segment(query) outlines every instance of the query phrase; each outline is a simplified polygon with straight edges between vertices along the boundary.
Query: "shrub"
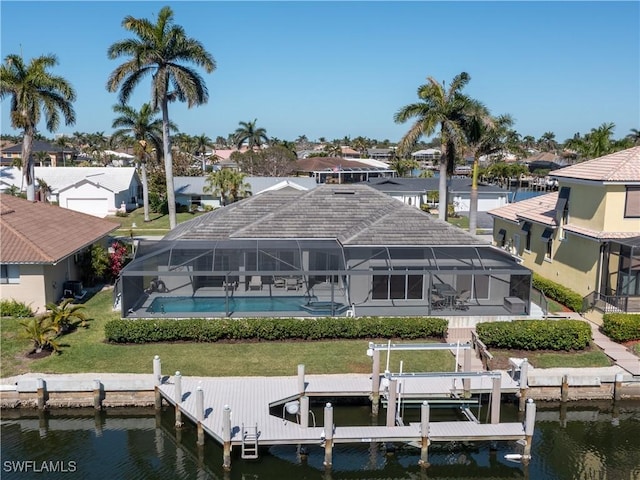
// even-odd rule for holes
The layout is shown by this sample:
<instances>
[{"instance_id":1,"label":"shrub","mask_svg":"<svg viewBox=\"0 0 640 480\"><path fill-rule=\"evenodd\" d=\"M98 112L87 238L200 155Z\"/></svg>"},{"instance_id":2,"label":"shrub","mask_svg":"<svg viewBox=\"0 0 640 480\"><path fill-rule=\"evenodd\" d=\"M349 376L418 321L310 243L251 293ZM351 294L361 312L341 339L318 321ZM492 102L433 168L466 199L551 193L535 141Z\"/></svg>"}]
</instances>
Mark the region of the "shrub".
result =
<instances>
[{"instance_id":1,"label":"shrub","mask_svg":"<svg viewBox=\"0 0 640 480\"><path fill-rule=\"evenodd\" d=\"M34 315L33 312L29 306L22 302L19 302L13 299L4 299L0 301L0 316L7 317L13 317L20 318L31 317Z\"/></svg>"},{"instance_id":2,"label":"shrub","mask_svg":"<svg viewBox=\"0 0 640 480\"><path fill-rule=\"evenodd\" d=\"M581 295L557 283L542 277L534 272L532 283L533 287L543 292L546 296L567 307L574 311L579 312L583 311L583 300Z\"/></svg>"},{"instance_id":3,"label":"shrub","mask_svg":"<svg viewBox=\"0 0 640 480\"><path fill-rule=\"evenodd\" d=\"M622 342L640 340L640 314L611 313L603 315L603 323L601 329L602 332L613 340L618 342Z\"/></svg>"},{"instance_id":4,"label":"shrub","mask_svg":"<svg viewBox=\"0 0 640 480\"><path fill-rule=\"evenodd\" d=\"M123 319L111 320L105 324L105 337L111 343L140 343L181 341L214 342L220 340L265 340L269 341L293 339L314 340L334 339L389 338L415 339L433 337L442 339L446 336L448 323L445 319L419 317L403 318L368 317L356 318L276 318L218 319Z\"/></svg>"},{"instance_id":5,"label":"shrub","mask_svg":"<svg viewBox=\"0 0 640 480\"><path fill-rule=\"evenodd\" d=\"M589 346L591 338L591 328L587 323L581 320L515 320L510 322L491 322L481 323L476 326L477 333L481 341L489 347L508 349L535 350L552 350L559 351L582 350Z\"/></svg>"}]
</instances>

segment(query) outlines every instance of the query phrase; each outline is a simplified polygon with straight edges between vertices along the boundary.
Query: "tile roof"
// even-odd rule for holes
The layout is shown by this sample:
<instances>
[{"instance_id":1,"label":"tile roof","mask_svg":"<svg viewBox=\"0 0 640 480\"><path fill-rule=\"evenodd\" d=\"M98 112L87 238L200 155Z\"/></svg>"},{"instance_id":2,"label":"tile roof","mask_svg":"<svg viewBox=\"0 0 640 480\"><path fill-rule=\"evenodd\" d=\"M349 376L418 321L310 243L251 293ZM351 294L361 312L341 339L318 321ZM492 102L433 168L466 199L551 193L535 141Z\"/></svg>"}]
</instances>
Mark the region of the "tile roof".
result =
<instances>
[{"instance_id":1,"label":"tile roof","mask_svg":"<svg viewBox=\"0 0 640 480\"><path fill-rule=\"evenodd\" d=\"M609 182L640 182L640 146L637 146L567 167L553 171L552 176L557 177Z\"/></svg>"},{"instance_id":2,"label":"tile roof","mask_svg":"<svg viewBox=\"0 0 640 480\"><path fill-rule=\"evenodd\" d=\"M551 226L556 226L555 209L558 198L558 192L553 192L506 205L489 211L488 214L492 216L515 222L522 220L528 220L533 222Z\"/></svg>"},{"instance_id":3,"label":"tile roof","mask_svg":"<svg viewBox=\"0 0 640 480\"><path fill-rule=\"evenodd\" d=\"M99 240L120 226L117 223L44 203L32 202L16 197L0 193L0 263L54 264L81 249Z\"/></svg>"},{"instance_id":4,"label":"tile roof","mask_svg":"<svg viewBox=\"0 0 640 480\"><path fill-rule=\"evenodd\" d=\"M336 239L344 245L436 245L441 246L486 245L485 241L443 221L438 220L415 208L404 204L366 185L322 185L305 193L290 190L270 191L232 204L179 225L164 239L199 239L210 240L231 238L238 239Z\"/></svg>"}]
</instances>

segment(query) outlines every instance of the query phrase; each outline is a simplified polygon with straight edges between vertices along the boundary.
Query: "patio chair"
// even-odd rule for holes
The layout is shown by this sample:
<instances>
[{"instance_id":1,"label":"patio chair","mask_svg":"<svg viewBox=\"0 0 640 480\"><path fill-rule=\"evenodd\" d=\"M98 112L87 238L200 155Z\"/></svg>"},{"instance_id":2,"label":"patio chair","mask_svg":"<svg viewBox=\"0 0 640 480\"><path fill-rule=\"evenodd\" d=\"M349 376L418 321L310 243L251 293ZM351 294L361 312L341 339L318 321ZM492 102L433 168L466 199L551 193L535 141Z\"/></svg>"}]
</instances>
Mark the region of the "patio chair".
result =
<instances>
[{"instance_id":1,"label":"patio chair","mask_svg":"<svg viewBox=\"0 0 640 480\"><path fill-rule=\"evenodd\" d=\"M261 290L262 288L262 284L261 277L259 276L252 276L250 280L249 287L250 290Z\"/></svg>"},{"instance_id":2,"label":"patio chair","mask_svg":"<svg viewBox=\"0 0 640 480\"><path fill-rule=\"evenodd\" d=\"M300 287L300 279L296 277L291 277L286 279L286 286L287 290L298 290Z\"/></svg>"},{"instance_id":3,"label":"patio chair","mask_svg":"<svg viewBox=\"0 0 640 480\"><path fill-rule=\"evenodd\" d=\"M273 284L275 288L284 288L286 287L286 283L285 278L281 277L274 277Z\"/></svg>"},{"instance_id":4,"label":"patio chair","mask_svg":"<svg viewBox=\"0 0 640 480\"><path fill-rule=\"evenodd\" d=\"M431 305L433 309L443 309L446 305L446 298L438 294L439 293L432 292L431 297Z\"/></svg>"},{"instance_id":5,"label":"patio chair","mask_svg":"<svg viewBox=\"0 0 640 480\"><path fill-rule=\"evenodd\" d=\"M468 290L464 290L456 297L455 304L455 308L461 310L467 310L469 307L469 300L471 296L471 292Z\"/></svg>"}]
</instances>

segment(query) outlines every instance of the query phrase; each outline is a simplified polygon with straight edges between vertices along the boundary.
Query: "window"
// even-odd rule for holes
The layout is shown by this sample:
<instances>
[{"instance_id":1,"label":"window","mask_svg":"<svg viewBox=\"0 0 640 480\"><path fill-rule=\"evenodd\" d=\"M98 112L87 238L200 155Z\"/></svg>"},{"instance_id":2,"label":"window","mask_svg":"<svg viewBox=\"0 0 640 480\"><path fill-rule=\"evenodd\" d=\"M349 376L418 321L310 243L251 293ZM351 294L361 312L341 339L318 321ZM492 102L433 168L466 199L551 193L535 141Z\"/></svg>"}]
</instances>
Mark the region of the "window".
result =
<instances>
[{"instance_id":1,"label":"window","mask_svg":"<svg viewBox=\"0 0 640 480\"><path fill-rule=\"evenodd\" d=\"M628 186L626 189L626 195L625 210L624 214L625 218L640 218L640 186Z\"/></svg>"},{"instance_id":2,"label":"window","mask_svg":"<svg viewBox=\"0 0 640 480\"><path fill-rule=\"evenodd\" d=\"M545 228L545 229L541 237L542 241L546 243L546 247L545 258L546 259L550 260L552 256L552 245L553 229L549 228Z\"/></svg>"},{"instance_id":3,"label":"window","mask_svg":"<svg viewBox=\"0 0 640 480\"><path fill-rule=\"evenodd\" d=\"M20 271L18 265L0 265L0 284L20 284Z\"/></svg>"},{"instance_id":4,"label":"window","mask_svg":"<svg viewBox=\"0 0 640 480\"><path fill-rule=\"evenodd\" d=\"M523 226L522 227L522 231L525 232L525 250L530 251L531 249L531 226L532 226L531 222L524 222Z\"/></svg>"},{"instance_id":5,"label":"window","mask_svg":"<svg viewBox=\"0 0 640 480\"><path fill-rule=\"evenodd\" d=\"M374 269L372 295L372 299L386 300L393 299L410 300L423 298L423 274L410 275L407 271L411 269L398 268L395 270L390 271L386 269ZM375 270L379 270L381 274L375 274Z\"/></svg>"},{"instance_id":6,"label":"window","mask_svg":"<svg viewBox=\"0 0 640 480\"><path fill-rule=\"evenodd\" d=\"M513 239L513 244L514 252L512 252L516 255L520 255L521 253L521 242L520 235L518 234L514 234Z\"/></svg>"},{"instance_id":7,"label":"window","mask_svg":"<svg viewBox=\"0 0 640 480\"><path fill-rule=\"evenodd\" d=\"M506 230L504 229L500 229L496 237L496 242L498 246L503 247L504 247L505 243Z\"/></svg>"}]
</instances>

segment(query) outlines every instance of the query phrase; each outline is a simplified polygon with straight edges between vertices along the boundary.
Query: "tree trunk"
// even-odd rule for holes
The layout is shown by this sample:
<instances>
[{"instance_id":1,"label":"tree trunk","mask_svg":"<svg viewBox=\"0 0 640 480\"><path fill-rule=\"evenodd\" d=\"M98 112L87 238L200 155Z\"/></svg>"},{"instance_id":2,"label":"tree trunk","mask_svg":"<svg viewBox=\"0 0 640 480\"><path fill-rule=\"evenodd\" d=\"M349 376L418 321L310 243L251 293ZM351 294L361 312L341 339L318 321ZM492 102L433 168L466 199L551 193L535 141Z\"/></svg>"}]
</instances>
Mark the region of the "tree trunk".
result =
<instances>
[{"instance_id":1,"label":"tree trunk","mask_svg":"<svg viewBox=\"0 0 640 480\"><path fill-rule=\"evenodd\" d=\"M473 168L472 173L472 183L470 195L469 229L469 234L475 235L477 230L478 201L478 176L479 160L477 152L474 156Z\"/></svg>"},{"instance_id":2,"label":"tree trunk","mask_svg":"<svg viewBox=\"0 0 640 480\"><path fill-rule=\"evenodd\" d=\"M34 165L32 157L32 149L34 132L32 127L27 127L24 131L21 156L22 154L22 173L26 186L27 201L35 201L35 180Z\"/></svg>"},{"instance_id":3,"label":"tree trunk","mask_svg":"<svg viewBox=\"0 0 640 480\"><path fill-rule=\"evenodd\" d=\"M143 193L143 204L144 218L144 222L150 222L149 213L149 206L148 183L146 166L146 162L142 161L140 165L142 181Z\"/></svg>"},{"instance_id":4,"label":"tree trunk","mask_svg":"<svg viewBox=\"0 0 640 480\"><path fill-rule=\"evenodd\" d=\"M163 125L163 139L164 161L165 167L168 209L170 229L174 229L177 223L176 218L176 210L174 184L173 177L172 160L171 143L169 127L168 102L168 99L165 94L162 100L161 109L162 109Z\"/></svg>"},{"instance_id":5,"label":"tree trunk","mask_svg":"<svg viewBox=\"0 0 640 480\"><path fill-rule=\"evenodd\" d=\"M439 206L438 210L439 214L439 219L446 221L448 216L447 175L447 162L445 153L443 148L440 159L439 178Z\"/></svg>"}]
</instances>

